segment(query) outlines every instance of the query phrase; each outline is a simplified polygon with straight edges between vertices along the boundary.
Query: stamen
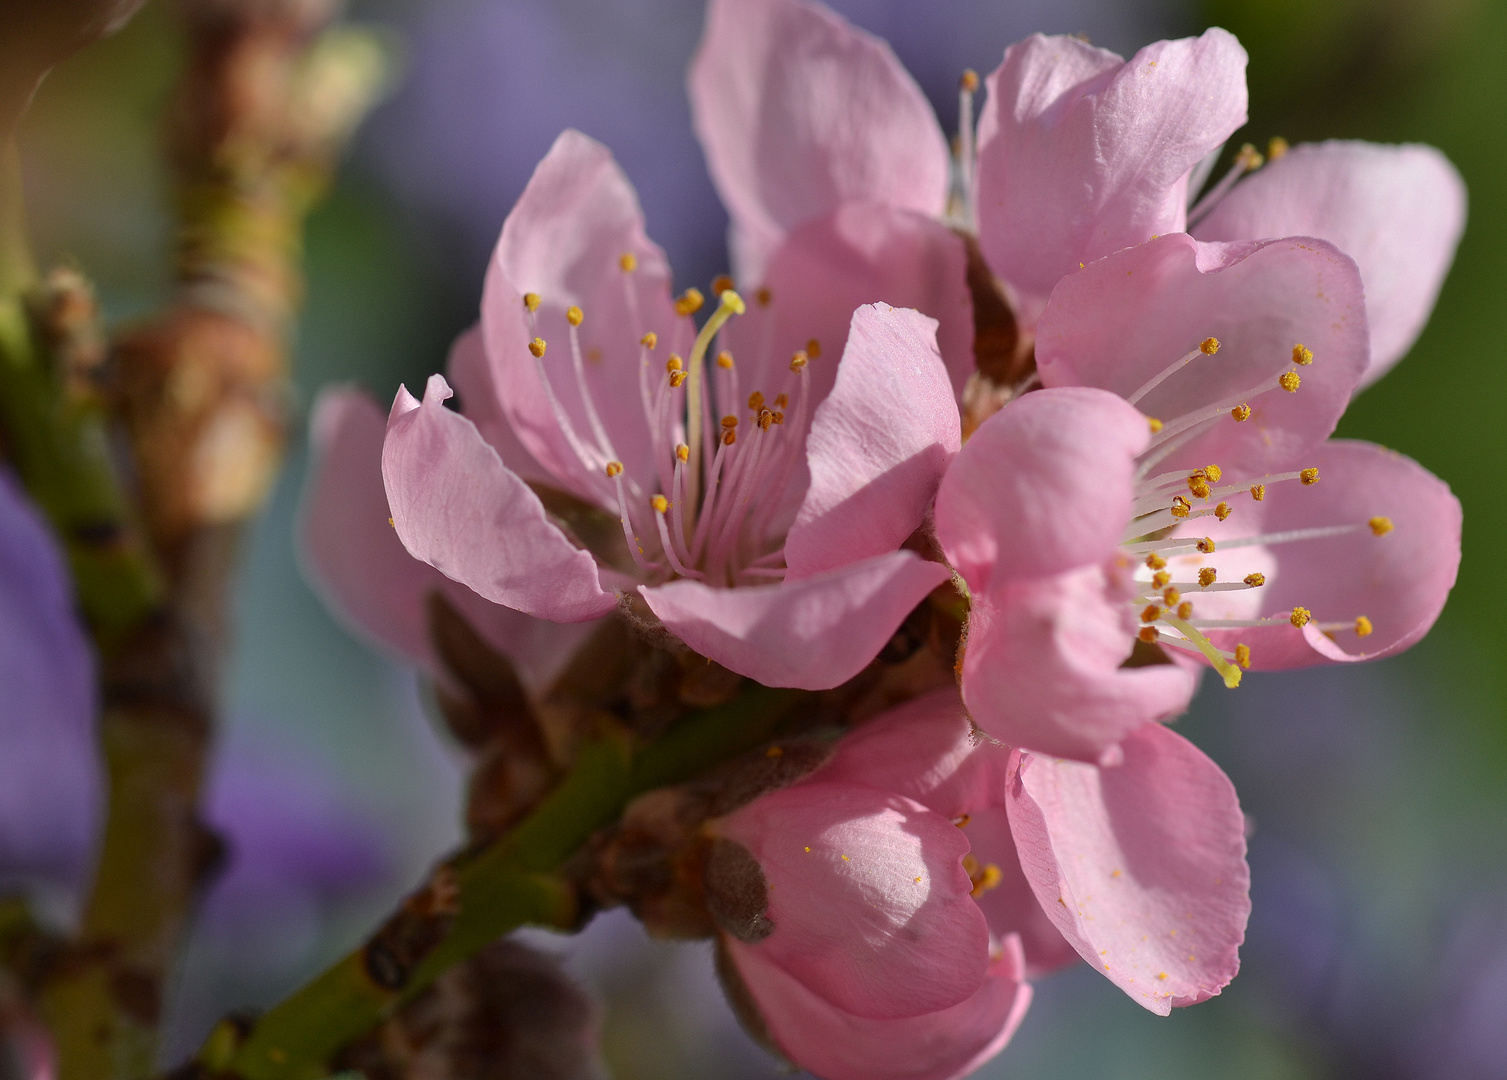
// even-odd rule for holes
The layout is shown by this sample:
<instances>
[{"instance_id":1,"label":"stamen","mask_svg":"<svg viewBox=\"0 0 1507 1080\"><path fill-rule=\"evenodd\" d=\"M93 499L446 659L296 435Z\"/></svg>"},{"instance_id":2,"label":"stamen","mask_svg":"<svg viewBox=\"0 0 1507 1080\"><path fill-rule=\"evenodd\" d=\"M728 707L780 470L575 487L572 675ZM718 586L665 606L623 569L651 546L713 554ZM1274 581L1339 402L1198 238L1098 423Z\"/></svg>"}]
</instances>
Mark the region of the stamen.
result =
<instances>
[{"instance_id":1,"label":"stamen","mask_svg":"<svg viewBox=\"0 0 1507 1080\"><path fill-rule=\"evenodd\" d=\"M719 296L724 292L734 290L735 284L731 276L726 274L720 274L713 279L711 287L713 294Z\"/></svg>"},{"instance_id":2,"label":"stamen","mask_svg":"<svg viewBox=\"0 0 1507 1080\"><path fill-rule=\"evenodd\" d=\"M1147 643L1152 643L1156 642L1160 634L1156 627L1150 626L1143 626L1138 630L1137 635L1140 640Z\"/></svg>"},{"instance_id":3,"label":"stamen","mask_svg":"<svg viewBox=\"0 0 1507 1080\"><path fill-rule=\"evenodd\" d=\"M1252 144L1246 143L1241 149L1228 172L1214 187L1189 210L1186 228L1191 229L1216 206L1245 173L1259 168L1264 162L1262 155Z\"/></svg>"},{"instance_id":4,"label":"stamen","mask_svg":"<svg viewBox=\"0 0 1507 1080\"><path fill-rule=\"evenodd\" d=\"M734 366L734 361L731 353L725 350L717 354L716 361L719 367L724 370L732 370Z\"/></svg>"},{"instance_id":5,"label":"stamen","mask_svg":"<svg viewBox=\"0 0 1507 1080\"><path fill-rule=\"evenodd\" d=\"M1233 512L1228 503L1222 500L1214 509L1215 516L1221 521L1226 520Z\"/></svg>"},{"instance_id":6,"label":"stamen","mask_svg":"<svg viewBox=\"0 0 1507 1080\"><path fill-rule=\"evenodd\" d=\"M656 349L658 340L657 335L654 331L648 331L640 340L640 344L645 348L649 350Z\"/></svg>"},{"instance_id":7,"label":"stamen","mask_svg":"<svg viewBox=\"0 0 1507 1080\"><path fill-rule=\"evenodd\" d=\"M1374 629L1372 622L1366 616L1358 616L1355 621L1354 626L1354 630L1358 637L1370 636Z\"/></svg>"},{"instance_id":8,"label":"stamen","mask_svg":"<svg viewBox=\"0 0 1507 1080\"><path fill-rule=\"evenodd\" d=\"M689 448L685 443L676 444L674 455L675 460L672 479L674 496L673 509L674 534L684 546L682 550L689 563L689 539L682 509L684 501L684 465L689 456Z\"/></svg>"},{"instance_id":9,"label":"stamen","mask_svg":"<svg viewBox=\"0 0 1507 1080\"><path fill-rule=\"evenodd\" d=\"M1285 156L1289 149L1289 142L1281 136L1273 136L1269 141L1267 151L1268 160L1274 162Z\"/></svg>"},{"instance_id":10,"label":"stamen","mask_svg":"<svg viewBox=\"0 0 1507 1080\"><path fill-rule=\"evenodd\" d=\"M1184 518L1188 517L1191 511L1191 505L1183 496L1176 496L1170 508L1171 515L1175 518Z\"/></svg>"},{"instance_id":11,"label":"stamen","mask_svg":"<svg viewBox=\"0 0 1507 1080\"><path fill-rule=\"evenodd\" d=\"M1161 383L1198 357L1214 355L1221 348L1217 338L1209 337L1197 347L1175 361L1145 383L1125 399L1133 405ZM1159 430L1153 426L1153 432Z\"/></svg>"},{"instance_id":12,"label":"stamen","mask_svg":"<svg viewBox=\"0 0 1507 1080\"><path fill-rule=\"evenodd\" d=\"M1254 484L1249 490L1253 501L1263 501L1265 496L1265 484Z\"/></svg>"},{"instance_id":13,"label":"stamen","mask_svg":"<svg viewBox=\"0 0 1507 1080\"><path fill-rule=\"evenodd\" d=\"M621 270L625 273L631 273L635 271L638 265L637 256L631 252L624 252L619 258L619 265Z\"/></svg>"},{"instance_id":14,"label":"stamen","mask_svg":"<svg viewBox=\"0 0 1507 1080\"><path fill-rule=\"evenodd\" d=\"M1368 524L1373 534L1379 537L1388 533L1394 529L1394 525L1390 518L1383 516L1369 518Z\"/></svg>"},{"instance_id":15,"label":"stamen","mask_svg":"<svg viewBox=\"0 0 1507 1080\"><path fill-rule=\"evenodd\" d=\"M1182 619L1186 620L1191 618L1193 614L1193 605L1191 601L1185 601L1177 606L1177 616Z\"/></svg>"},{"instance_id":16,"label":"stamen","mask_svg":"<svg viewBox=\"0 0 1507 1080\"><path fill-rule=\"evenodd\" d=\"M531 354L537 359L541 359L545 354L547 348L547 344L543 338L535 337L529 343L528 348Z\"/></svg>"},{"instance_id":17,"label":"stamen","mask_svg":"<svg viewBox=\"0 0 1507 1080\"><path fill-rule=\"evenodd\" d=\"M1245 577L1243 580L1245 584L1253 588L1263 586L1266 580L1265 575L1259 572L1253 572Z\"/></svg>"},{"instance_id":18,"label":"stamen","mask_svg":"<svg viewBox=\"0 0 1507 1080\"><path fill-rule=\"evenodd\" d=\"M1248 645L1241 643L1236 645L1235 652L1235 661L1240 668L1247 670L1250 668L1251 660L1251 651Z\"/></svg>"},{"instance_id":19,"label":"stamen","mask_svg":"<svg viewBox=\"0 0 1507 1080\"><path fill-rule=\"evenodd\" d=\"M587 380L579 337L578 329L584 317L580 308L573 305L566 311L571 344L573 368L579 392L589 425L596 440L598 448L604 456L614 459L618 457L599 415Z\"/></svg>"},{"instance_id":20,"label":"stamen","mask_svg":"<svg viewBox=\"0 0 1507 1080\"><path fill-rule=\"evenodd\" d=\"M1148 568L1155 570L1159 570L1165 568L1167 564L1165 559L1154 553L1146 557L1145 563Z\"/></svg>"},{"instance_id":21,"label":"stamen","mask_svg":"<svg viewBox=\"0 0 1507 1080\"><path fill-rule=\"evenodd\" d=\"M1308 624L1312 619L1312 615L1311 611L1305 608L1299 606L1293 608L1290 617L1291 624L1296 628L1301 628Z\"/></svg>"},{"instance_id":22,"label":"stamen","mask_svg":"<svg viewBox=\"0 0 1507 1080\"><path fill-rule=\"evenodd\" d=\"M1281 374L1278 378L1278 382L1282 389L1294 394L1299 388L1301 384L1301 379L1297 372L1293 371L1289 371Z\"/></svg>"},{"instance_id":23,"label":"stamen","mask_svg":"<svg viewBox=\"0 0 1507 1080\"><path fill-rule=\"evenodd\" d=\"M1312 364L1314 359L1314 353L1300 343L1294 345L1292 352L1292 362L1297 365L1302 366L1306 366Z\"/></svg>"},{"instance_id":24,"label":"stamen","mask_svg":"<svg viewBox=\"0 0 1507 1080\"><path fill-rule=\"evenodd\" d=\"M705 577L698 572L688 569L680 557L666 520L666 512L669 507L669 502L663 494L656 494L651 499L651 506L654 512L661 545L674 572L680 576L699 579Z\"/></svg>"},{"instance_id":25,"label":"stamen","mask_svg":"<svg viewBox=\"0 0 1507 1080\"><path fill-rule=\"evenodd\" d=\"M674 309L679 316L693 316L704 304L704 295L697 289L691 286L679 297L674 301Z\"/></svg>"},{"instance_id":26,"label":"stamen","mask_svg":"<svg viewBox=\"0 0 1507 1080\"><path fill-rule=\"evenodd\" d=\"M767 287L760 287L755 294L755 298L758 305L762 308L767 308L772 301L772 295L771 290Z\"/></svg>"},{"instance_id":27,"label":"stamen","mask_svg":"<svg viewBox=\"0 0 1507 1080\"><path fill-rule=\"evenodd\" d=\"M1163 570L1155 573L1152 578L1151 582L1153 589L1159 591L1168 585L1171 580L1171 576L1168 571Z\"/></svg>"},{"instance_id":28,"label":"stamen","mask_svg":"<svg viewBox=\"0 0 1507 1080\"><path fill-rule=\"evenodd\" d=\"M632 526L623 484L623 464L618 461L609 461L605 467L606 474L615 484L621 523L631 556L640 571L646 574L652 573L660 567L648 562Z\"/></svg>"},{"instance_id":29,"label":"stamen","mask_svg":"<svg viewBox=\"0 0 1507 1080\"><path fill-rule=\"evenodd\" d=\"M1210 538L1206 537L1197 542L1195 546L1198 551L1205 554L1212 554L1216 549L1216 543Z\"/></svg>"},{"instance_id":30,"label":"stamen","mask_svg":"<svg viewBox=\"0 0 1507 1080\"><path fill-rule=\"evenodd\" d=\"M1244 422L1250 418L1252 410L1248 404L1241 404L1231 410L1231 415L1236 422Z\"/></svg>"},{"instance_id":31,"label":"stamen","mask_svg":"<svg viewBox=\"0 0 1507 1080\"><path fill-rule=\"evenodd\" d=\"M960 80L958 153L960 183L962 199L962 226L970 230L976 227L975 186L975 142L974 97L979 85L978 73L970 69L965 69Z\"/></svg>"},{"instance_id":32,"label":"stamen","mask_svg":"<svg viewBox=\"0 0 1507 1080\"><path fill-rule=\"evenodd\" d=\"M1152 417L1147 418L1150 430L1153 435L1160 433L1164 426L1162 420Z\"/></svg>"},{"instance_id":33,"label":"stamen","mask_svg":"<svg viewBox=\"0 0 1507 1080\"><path fill-rule=\"evenodd\" d=\"M1300 471L1299 476L1300 482L1305 486L1311 486L1319 481L1320 478L1318 468L1306 468Z\"/></svg>"},{"instance_id":34,"label":"stamen","mask_svg":"<svg viewBox=\"0 0 1507 1080\"><path fill-rule=\"evenodd\" d=\"M583 466L590 469L600 466L604 455L600 452L591 454L576 432L574 425L557 396L542 361L546 351L546 341L536 336L528 345L528 349L533 358L536 371L557 424L571 449Z\"/></svg>"},{"instance_id":35,"label":"stamen","mask_svg":"<svg viewBox=\"0 0 1507 1080\"><path fill-rule=\"evenodd\" d=\"M1206 567L1199 570L1198 575L1199 587L1206 589L1217 581L1217 568Z\"/></svg>"},{"instance_id":36,"label":"stamen","mask_svg":"<svg viewBox=\"0 0 1507 1080\"><path fill-rule=\"evenodd\" d=\"M806 344L805 351L810 359L815 360L820 358L822 354L822 349L819 340L815 338L809 338Z\"/></svg>"},{"instance_id":37,"label":"stamen","mask_svg":"<svg viewBox=\"0 0 1507 1080\"><path fill-rule=\"evenodd\" d=\"M525 307L531 314L536 313L541 303L541 299L538 293L527 292L521 297Z\"/></svg>"}]
</instances>

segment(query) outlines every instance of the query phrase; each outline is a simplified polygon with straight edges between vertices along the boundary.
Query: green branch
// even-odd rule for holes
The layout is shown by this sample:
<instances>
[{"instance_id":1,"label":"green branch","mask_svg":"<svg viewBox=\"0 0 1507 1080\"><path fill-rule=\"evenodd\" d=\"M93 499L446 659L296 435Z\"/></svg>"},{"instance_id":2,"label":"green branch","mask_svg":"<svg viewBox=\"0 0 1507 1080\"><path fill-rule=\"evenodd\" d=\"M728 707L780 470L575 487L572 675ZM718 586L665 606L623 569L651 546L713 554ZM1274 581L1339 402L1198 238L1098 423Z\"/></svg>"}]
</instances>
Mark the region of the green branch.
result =
<instances>
[{"instance_id":1,"label":"green branch","mask_svg":"<svg viewBox=\"0 0 1507 1080\"><path fill-rule=\"evenodd\" d=\"M381 985L371 972L373 942L351 954L263 1016L248 1033L239 1036L231 1023L221 1023L203 1047L197 1060L209 1073L245 1080L311 1080L328 1075L328 1063L343 1046L376 1025L395 1006L415 996L444 971L527 922L568 928L576 919L575 893L558 871L598 830L615 822L631 799L649 790L688 780L775 737L804 693L750 685L729 704L692 713L656 741L636 749L626 735L611 732L586 743L570 773L527 819L487 848L455 857L436 877L459 894L443 936L421 956L399 986Z\"/></svg>"}]
</instances>

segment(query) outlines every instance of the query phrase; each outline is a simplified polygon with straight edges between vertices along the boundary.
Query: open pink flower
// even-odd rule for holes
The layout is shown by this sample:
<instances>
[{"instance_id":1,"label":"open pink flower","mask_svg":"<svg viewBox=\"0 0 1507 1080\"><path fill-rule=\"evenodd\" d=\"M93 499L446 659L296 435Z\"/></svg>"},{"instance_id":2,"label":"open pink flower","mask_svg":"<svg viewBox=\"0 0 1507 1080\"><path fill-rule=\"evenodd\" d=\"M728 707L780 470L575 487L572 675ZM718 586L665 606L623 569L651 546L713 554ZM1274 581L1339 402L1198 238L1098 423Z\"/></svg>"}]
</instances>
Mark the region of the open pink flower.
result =
<instances>
[{"instance_id":1,"label":"open pink flower","mask_svg":"<svg viewBox=\"0 0 1507 1080\"><path fill-rule=\"evenodd\" d=\"M1153 727L1131 740L1124 764L1110 770L1041 758L974 740L956 692L947 689L898 707L844 739L833 759L802 782L759 798L720 822L708 870L709 897L726 933L724 947L774 1041L794 1062L830 1080L944 1080L966 1074L999 1051L1013 1034L1031 998L1027 979L1083 956L1146 1007L1159 1013L1212 996L1233 976L1249 909L1242 817L1227 778L1209 760L1171 731Z\"/></svg>"},{"instance_id":2,"label":"open pink flower","mask_svg":"<svg viewBox=\"0 0 1507 1080\"><path fill-rule=\"evenodd\" d=\"M734 261L741 278L768 286L776 305L804 295L800 268L821 269L829 290L852 291L854 304L881 299L938 317L943 357L968 348L968 297L957 285L918 289L901 268L900 257L941 268L962 265L960 239L939 222L976 235L983 256L1029 331L1057 280L1098 257L1189 226L1190 206L1225 140L1246 122L1245 52L1233 36L1217 27L1196 38L1155 42L1128 60L1073 37L1035 35L1007 48L1001 65L984 80L990 94L973 129L975 78L964 79L956 191L950 185L948 143L921 91L885 44L811 0L710 0L704 37L689 79L694 118L713 178L731 215ZM1250 240L1301 234L1328 240L1357 259L1366 285L1374 331L1372 380L1401 356L1421 329L1454 253L1464 215L1464 189L1455 170L1431 148L1327 143L1300 147L1231 189L1259 155L1240 154L1234 169L1191 210L1200 240ZM775 313L780 348L811 319L783 320Z\"/></svg>"},{"instance_id":3,"label":"open pink flower","mask_svg":"<svg viewBox=\"0 0 1507 1080\"><path fill-rule=\"evenodd\" d=\"M565 132L551 149L505 223L486 281L482 315L486 370L463 415L443 407L451 389L441 376L431 377L422 402L400 390L388 424L382 467L396 532L409 552L489 600L540 618L568 622L600 617L634 586L664 625L699 653L768 684L819 689L837 685L869 663L915 604L947 577L947 569L899 548L921 522L939 477L961 442L951 380L936 349L934 320L880 304L846 313L852 325L840 364L820 363L803 351L776 363L726 361L710 348L719 329L745 309L731 288L699 331L693 320L699 293L672 300L666 258L647 238L634 192L605 149L577 132ZM528 452L514 468L507 457L516 446ZM506 426L512 443L487 432Z\"/></svg>"},{"instance_id":4,"label":"open pink flower","mask_svg":"<svg viewBox=\"0 0 1507 1080\"><path fill-rule=\"evenodd\" d=\"M1353 262L1324 241L1304 239L1209 245L1175 234L1104 258L1059 283L1041 319L1036 347L1043 390L1025 395L981 425L940 485L936 508L938 540L973 593L962 692L978 724L1015 746L1088 761L1116 759L1121 741L1145 723L1180 712L1196 686L1191 660L1213 664L1233 687L1244 667L1275 668L1386 657L1415 643L1436 620L1455 578L1460 546L1460 507L1445 485L1409 459L1363 442L1326 441L1370 361L1360 278Z\"/></svg>"}]
</instances>

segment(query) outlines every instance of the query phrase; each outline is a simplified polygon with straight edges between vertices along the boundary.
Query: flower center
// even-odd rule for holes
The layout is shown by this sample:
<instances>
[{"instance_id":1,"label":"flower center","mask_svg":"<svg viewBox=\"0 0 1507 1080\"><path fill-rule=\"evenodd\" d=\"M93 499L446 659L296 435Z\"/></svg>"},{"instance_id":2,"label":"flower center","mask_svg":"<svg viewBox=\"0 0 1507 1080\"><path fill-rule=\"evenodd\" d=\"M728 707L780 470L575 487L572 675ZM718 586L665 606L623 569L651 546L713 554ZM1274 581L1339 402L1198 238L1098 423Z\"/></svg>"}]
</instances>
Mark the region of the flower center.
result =
<instances>
[{"instance_id":1,"label":"flower center","mask_svg":"<svg viewBox=\"0 0 1507 1080\"><path fill-rule=\"evenodd\" d=\"M630 554L641 575L655 580L675 575L727 586L768 583L784 577L783 539L776 526L804 447L811 412L809 362L821 354L817 341L793 355L778 393L770 400L759 389L742 399L736 362L729 351L712 351L719 332L732 316L745 314L746 304L726 276L713 282L719 304L698 331L693 317L706 303L698 289L689 289L674 302L677 320L668 337L669 350L662 367L655 360L661 334L642 325L635 276L637 259L627 252L620 257L629 319L637 340L623 345L638 354L639 403L649 435L651 475L635 476L614 447L590 387L579 332L587 314L573 305L567 312L571 368L585 421L583 433L556 395L545 361L547 342L536 336L529 346L556 421L573 453L587 469L607 479L602 501L617 510ZM523 298L533 334L540 297L532 292ZM761 288L757 297L760 309L769 307L770 295ZM589 359L613 362L611 355Z\"/></svg>"},{"instance_id":2,"label":"flower center","mask_svg":"<svg viewBox=\"0 0 1507 1080\"><path fill-rule=\"evenodd\" d=\"M1252 415L1251 401L1273 392L1297 393L1302 382L1298 369L1314 363L1313 353L1300 343L1292 348L1293 367L1223 400L1166 420L1147 418L1154 436L1138 461L1132 516L1123 536L1122 551L1144 561L1135 571L1132 603L1142 625L1138 635L1141 641L1199 652L1221 673L1227 686L1236 687L1252 660L1249 646L1239 643L1231 653L1212 644L1207 633L1288 623L1299 628L1312 623L1325 634L1353 633L1362 638L1374 630L1364 614L1341 622L1315 622L1309 609L1299 606L1278 615L1262 615L1261 591L1276 570L1269 549L1368 529L1379 538L1393 529L1387 517L1277 532L1239 534L1238 526L1221 528L1237 512L1240 500L1264 501L1269 486L1294 482L1310 488L1320 481L1318 468L1236 478L1216 465L1151 474L1152 468L1217 422L1246 423ZM1211 337L1158 373L1126 399L1134 405L1158 385L1217 354L1221 343ZM1251 571L1233 580L1223 580L1209 556L1234 549L1245 549L1242 569ZM1190 528L1192 521L1213 517L1206 530Z\"/></svg>"}]
</instances>

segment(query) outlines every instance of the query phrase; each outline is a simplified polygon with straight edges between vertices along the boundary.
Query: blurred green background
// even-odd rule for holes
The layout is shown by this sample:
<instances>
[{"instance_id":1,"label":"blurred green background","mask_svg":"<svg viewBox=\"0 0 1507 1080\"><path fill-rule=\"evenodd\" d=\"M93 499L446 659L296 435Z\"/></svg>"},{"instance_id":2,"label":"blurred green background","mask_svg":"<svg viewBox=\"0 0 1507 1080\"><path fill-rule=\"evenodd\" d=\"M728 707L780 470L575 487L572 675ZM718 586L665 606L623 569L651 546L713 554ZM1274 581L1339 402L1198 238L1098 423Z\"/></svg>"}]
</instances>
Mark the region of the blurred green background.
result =
<instances>
[{"instance_id":1,"label":"blurred green background","mask_svg":"<svg viewBox=\"0 0 1507 1080\"><path fill-rule=\"evenodd\" d=\"M1252 678L1234 695L1210 685L1181 727L1229 771L1251 816L1254 913L1243 975L1218 999L1159 1021L1084 968L1047 980L1016 1042L982 1075L1024 1078L1117 1077L1198 1078L1507 1077L1507 728L1503 557L1507 388L1501 376L1507 301L1507 4L1484 0L1083 0L1067 4L852 0L837 7L891 41L953 125L955 76L966 64L988 71L1008 42L1033 30L1080 31L1119 51L1219 24L1235 32L1250 51L1251 125L1231 142L1352 137L1437 144L1460 167L1471 193L1468 231L1430 326L1408 360L1354 403L1340 431L1409 453L1451 483L1466 507L1461 580L1436 631L1404 658L1362 668ZM685 286L724 269L723 219L690 136L680 77L701 24L696 0L373 0L352 5L353 17L390 24L405 40L405 82L361 137L330 200L312 216L307 240L308 300L297 344L299 405L330 381L358 381L382 398L440 368L450 340L473 319L486 254L511 200L559 127L572 123L612 144L643 193L652 233L668 247ZM230 737L274 746L320 770L338 799L374 824L391 859L387 881L353 900L304 909L297 940L280 949L242 948L203 928L178 979L174 1047L184 1050L225 1007L270 1002L346 947L455 837L461 764L424 720L422 688L335 625L300 577L291 535L305 459L301 438L270 506L251 540L239 585L236 655L225 698ZM169 6L154 0L123 34L72 59L46 82L23 138L35 247L44 261L74 261L93 275L112 321L149 312L166 293L169 228L157 124L182 52ZM603 918L579 941L552 941L602 999L605 1055L621 1079L778 1075L735 1029L712 984L705 948L648 944L625 918Z\"/></svg>"}]
</instances>

